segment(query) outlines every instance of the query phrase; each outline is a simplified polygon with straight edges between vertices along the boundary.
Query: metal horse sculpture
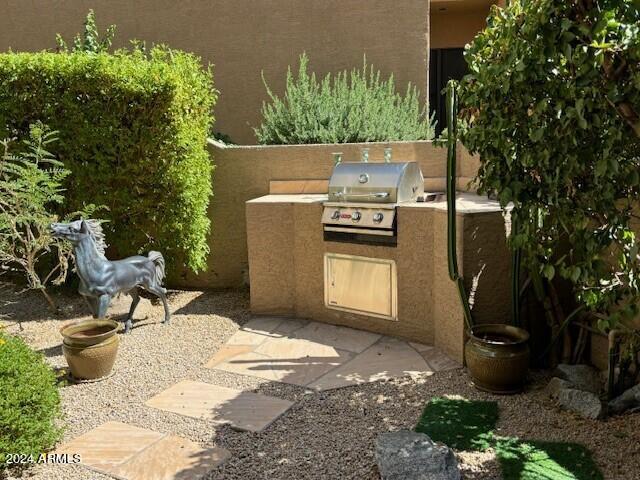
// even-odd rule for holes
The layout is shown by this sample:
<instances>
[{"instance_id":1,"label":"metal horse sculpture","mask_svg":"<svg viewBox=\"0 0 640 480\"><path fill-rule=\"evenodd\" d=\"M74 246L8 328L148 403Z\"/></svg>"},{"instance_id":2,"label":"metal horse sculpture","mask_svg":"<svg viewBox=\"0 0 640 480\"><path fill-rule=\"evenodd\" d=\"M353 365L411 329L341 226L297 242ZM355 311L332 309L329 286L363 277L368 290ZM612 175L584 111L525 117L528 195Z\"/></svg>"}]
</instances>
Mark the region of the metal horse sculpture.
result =
<instances>
[{"instance_id":1,"label":"metal horse sculpture","mask_svg":"<svg viewBox=\"0 0 640 480\"><path fill-rule=\"evenodd\" d=\"M54 237L66 239L73 245L76 268L80 281L79 293L84 297L95 318L105 318L111 299L118 293L128 293L133 299L125 324L125 333L129 332L132 326L132 318L140 298L139 288L159 297L164 307L164 324L171 320L166 298L166 290L161 286L165 275L165 263L162 254L156 251L149 252L148 256L134 256L116 261L110 261L104 256L105 246L104 235L99 222L92 220L79 220L69 223L55 223L50 226Z\"/></svg>"}]
</instances>

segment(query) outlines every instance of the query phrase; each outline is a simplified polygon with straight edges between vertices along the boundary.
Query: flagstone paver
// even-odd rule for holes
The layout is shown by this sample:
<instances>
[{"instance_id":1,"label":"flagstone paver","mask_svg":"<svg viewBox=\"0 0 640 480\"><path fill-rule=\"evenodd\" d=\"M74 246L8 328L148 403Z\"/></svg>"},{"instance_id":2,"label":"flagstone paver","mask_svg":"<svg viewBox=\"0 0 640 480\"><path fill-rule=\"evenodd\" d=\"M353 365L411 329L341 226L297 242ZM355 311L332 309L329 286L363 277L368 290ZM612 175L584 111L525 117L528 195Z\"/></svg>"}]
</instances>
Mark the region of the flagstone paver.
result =
<instances>
[{"instance_id":1,"label":"flagstone paver","mask_svg":"<svg viewBox=\"0 0 640 480\"><path fill-rule=\"evenodd\" d=\"M253 350L257 353L268 357L295 360L318 357L323 358L339 358L340 354L338 349L331 345L311 341L299 338L286 338L270 339L260 345Z\"/></svg>"},{"instance_id":2,"label":"flagstone paver","mask_svg":"<svg viewBox=\"0 0 640 480\"><path fill-rule=\"evenodd\" d=\"M280 337L283 335L277 331L278 327L286 320L279 317L259 317L251 320L241 327L227 342L228 345L258 345L270 337Z\"/></svg>"},{"instance_id":3,"label":"flagstone paver","mask_svg":"<svg viewBox=\"0 0 640 480\"><path fill-rule=\"evenodd\" d=\"M82 458L82 463L87 466L107 472L112 470L121 464L129 460L149 446L163 438L165 434L132 426L118 422L108 422L67 443L58 448L57 453L80 454Z\"/></svg>"},{"instance_id":4,"label":"flagstone paver","mask_svg":"<svg viewBox=\"0 0 640 480\"><path fill-rule=\"evenodd\" d=\"M339 349L359 353L369 347L382 337L378 334L345 327L315 322L311 322L305 327L294 332L295 337L304 339L322 344L329 345Z\"/></svg>"},{"instance_id":5,"label":"flagstone paver","mask_svg":"<svg viewBox=\"0 0 640 480\"><path fill-rule=\"evenodd\" d=\"M187 480L200 478L229 458L231 454L225 449L216 447L210 448L202 448L197 444L187 439L173 435L168 435L141 452L130 460L120 465L111 472L115 476L132 480Z\"/></svg>"},{"instance_id":6,"label":"flagstone paver","mask_svg":"<svg viewBox=\"0 0 640 480\"><path fill-rule=\"evenodd\" d=\"M409 345L419 352L422 352L431 350L435 348L431 345L424 344L422 343L412 342L408 342Z\"/></svg>"},{"instance_id":7,"label":"flagstone paver","mask_svg":"<svg viewBox=\"0 0 640 480\"><path fill-rule=\"evenodd\" d=\"M275 333L284 334L289 334L306 326L311 322L297 319L287 319L281 323L274 331Z\"/></svg>"},{"instance_id":8,"label":"flagstone paver","mask_svg":"<svg viewBox=\"0 0 640 480\"><path fill-rule=\"evenodd\" d=\"M275 330L286 320L282 317L255 317L243 325L240 330L249 332L260 333L264 335L273 335L274 330Z\"/></svg>"},{"instance_id":9,"label":"flagstone paver","mask_svg":"<svg viewBox=\"0 0 640 480\"><path fill-rule=\"evenodd\" d=\"M224 371L323 390L388 379L414 373L429 373L461 367L458 363L433 346L414 342L409 342L355 329L316 322L274 317L265 317L252 320L230 339L227 350L216 353L206 366Z\"/></svg>"},{"instance_id":10,"label":"flagstone paver","mask_svg":"<svg viewBox=\"0 0 640 480\"><path fill-rule=\"evenodd\" d=\"M309 385L310 388L322 390L366 383L381 380L385 380L410 374L432 372L429 366L419 353L404 341L387 337L385 337L350 361L332 371Z\"/></svg>"},{"instance_id":11,"label":"flagstone paver","mask_svg":"<svg viewBox=\"0 0 640 480\"><path fill-rule=\"evenodd\" d=\"M149 400L144 404L158 409L196 418L208 419L218 423L228 423L237 430L261 431L294 404L290 401L251 392L242 391L201 382L186 380L178 383L160 393Z\"/></svg>"},{"instance_id":12,"label":"flagstone paver","mask_svg":"<svg viewBox=\"0 0 640 480\"><path fill-rule=\"evenodd\" d=\"M460 364L454 360L447 356L442 353L441 351L434 347L430 349L419 352L432 370L437 372L440 371L452 370L453 369L460 368Z\"/></svg>"},{"instance_id":13,"label":"flagstone paver","mask_svg":"<svg viewBox=\"0 0 640 480\"><path fill-rule=\"evenodd\" d=\"M253 351L235 356L230 359L215 366L214 369L237 374L261 378L266 380L284 382L284 378L289 374L293 373L293 367L287 368L283 361L276 369L273 361L268 356L259 354Z\"/></svg>"},{"instance_id":14,"label":"flagstone paver","mask_svg":"<svg viewBox=\"0 0 640 480\"><path fill-rule=\"evenodd\" d=\"M190 440L133 426L118 422L107 422L59 447L56 453L80 454L83 465L93 470L122 479L131 480L182 480L199 478L229 458L231 454L225 449L217 447L203 448Z\"/></svg>"},{"instance_id":15,"label":"flagstone paver","mask_svg":"<svg viewBox=\"0 0 640 480\"><path fill-rule=\"evenodd\" d=\"M205 365L206 368L213 368L222 362L228 359L241 354L253 351L256 345L223 345L211 358Z\"/></svg>"},{"instance_id":16,"label":"flagstone paver","mask_svg":"<svg viewBox=\"0 0 640 480\"><path fill-rule=\"evenodd\" d=\"M282 338L278 339L269 339L260 345L252 352L243 354L233 357L218 365L215 368L229 372L253 376L295 385L304 386L352 358L354 354L349 352L336 349L331 346L295 338Z\"/></svg>"}]
</instances>

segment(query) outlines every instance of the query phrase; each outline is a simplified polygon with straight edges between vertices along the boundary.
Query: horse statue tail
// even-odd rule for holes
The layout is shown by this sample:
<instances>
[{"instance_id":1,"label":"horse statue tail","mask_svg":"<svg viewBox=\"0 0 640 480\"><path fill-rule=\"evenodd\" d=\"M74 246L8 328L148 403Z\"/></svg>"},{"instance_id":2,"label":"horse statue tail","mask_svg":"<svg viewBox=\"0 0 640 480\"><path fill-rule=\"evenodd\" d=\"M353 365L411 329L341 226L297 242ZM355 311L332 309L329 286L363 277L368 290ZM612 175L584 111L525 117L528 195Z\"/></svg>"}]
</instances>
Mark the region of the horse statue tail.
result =
<instances>
[{"instance_id":1,"label":"horse statue tail","mask_svg":"<svg viewBox=\"0 0 640 480\"><path fill-rule=\"evenodd\" d=\"M148 255L149 260L154 263L155 267L155 274L154 279L157 284L157 286L161 286L163 281L165 277L165 261L161 253L157 251L150 251Z\"/></svg>"}]
</instances>

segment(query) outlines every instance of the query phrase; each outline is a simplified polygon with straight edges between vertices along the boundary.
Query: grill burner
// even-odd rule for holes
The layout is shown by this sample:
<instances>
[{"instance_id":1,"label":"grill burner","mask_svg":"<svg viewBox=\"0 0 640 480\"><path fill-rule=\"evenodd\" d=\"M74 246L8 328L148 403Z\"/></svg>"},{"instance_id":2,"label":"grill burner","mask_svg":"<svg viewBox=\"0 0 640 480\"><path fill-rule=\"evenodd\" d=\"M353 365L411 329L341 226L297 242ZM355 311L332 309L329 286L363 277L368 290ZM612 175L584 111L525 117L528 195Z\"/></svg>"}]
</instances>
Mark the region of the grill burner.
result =
<instances>
[{"instance_id":1,"label":"grill burner","mask_svg":"<svg viewBox=\"0 0 640 480\"><path fill-rule=\"evenodd\" d=\"M401 203L417 201L424 192L424 179L417 162L376 163L352 162L336 164L329 182L328 201L324 203L322 220L325 240L354 242L395 244L397 239L396 216L396 206Z\"/></svg>"}]
</instances>

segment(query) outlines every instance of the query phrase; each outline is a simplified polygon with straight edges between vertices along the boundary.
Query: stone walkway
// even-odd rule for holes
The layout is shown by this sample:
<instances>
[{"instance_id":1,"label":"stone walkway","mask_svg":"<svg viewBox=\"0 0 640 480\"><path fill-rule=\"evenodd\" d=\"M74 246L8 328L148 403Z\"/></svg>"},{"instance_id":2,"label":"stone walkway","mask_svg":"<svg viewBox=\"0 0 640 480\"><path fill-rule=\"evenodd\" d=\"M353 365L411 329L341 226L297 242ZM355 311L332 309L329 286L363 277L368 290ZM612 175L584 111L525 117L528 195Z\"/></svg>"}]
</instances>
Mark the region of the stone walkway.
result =
<instances>
[{"instance_id":1,"label":"stone walkway","mask_svg":"<svg viewBox=\"0 0 640 480\"><path fill-rule=\"evenodd\" d=\"M458 363L452 360L434 347L349 328L321 323L272 317L261 317L252 320L231 337L225 346L216 353L206 366L210 368L321 390L343 387L408 375L429 373L460 367Z\"/></svg>"},{"instance_id":2,"label":"stone walkway","mask_svg":"<svg viewBox=\"0 0 640 480\"><path fill-rule=\"evenodd\" d=\"M230 338L228 342L214 354L204 367L320 390L332 389L408 375L425 374L461 367L433 346L419 344L349 328L308 321L275 317L258 317L248 322ZM182 437L148 430L116 422L108 422L61 446L56 453L80 454L85 467L125 480L177 479L195 479L218 466L231 455L227 450L220 448L204 448ZM228 424L234 429L255 432L261 431L289 409L294 403L283 399L191 380L183 380L156 395L145 402L148 407L201 419Z\"/></svg>"}]
</instances>

